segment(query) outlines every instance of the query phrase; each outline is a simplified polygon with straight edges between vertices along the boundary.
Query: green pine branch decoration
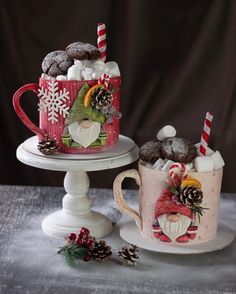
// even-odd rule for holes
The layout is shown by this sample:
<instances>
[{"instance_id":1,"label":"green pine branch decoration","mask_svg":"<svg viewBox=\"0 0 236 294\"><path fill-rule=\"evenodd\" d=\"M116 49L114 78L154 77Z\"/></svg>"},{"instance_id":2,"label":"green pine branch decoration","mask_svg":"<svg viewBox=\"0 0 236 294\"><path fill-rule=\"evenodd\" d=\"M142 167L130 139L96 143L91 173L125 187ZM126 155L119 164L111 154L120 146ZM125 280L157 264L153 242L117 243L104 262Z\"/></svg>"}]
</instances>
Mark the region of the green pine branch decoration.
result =
<instances>
[{"instance_id":1,"label":"green pine branch decoration","mask_svg":"<svg viewBox=\"0 0 236 294\"><path fill-rule=\"evenodd\" d=\"M172 193L178 196L179 195L179 191L169 184L167 183L165 183L168 190Z\"/></svg>"},{"instance_id":2,"label":"green pine branch decoration","mask_svg":"<svg viewBox=\"0 0 236 294\"><path fill-rule=\"evenodd\" d=\"M82 247L78 247L76 243L72 242L71 242L66 245L60 248L58 252L57 253L62 255L64 257L65 261L69 266L74 267L75 267L79 259L84 257L89 249Z\"/></svg>"},{"instance_id":3,"label":"green pine branch decoration","mask_svg":"<svg viewBox=\"0 0 236 294\"><path fill-rule=\"evenodd\" d=\"M206 208L199 206L193 206L195 207L191 207L191 208L195 215L197 215L199 223L200 223L201 215L202 217L205 211L203 210L207 210L210 208Z\"/></svg>"}]
</instances>

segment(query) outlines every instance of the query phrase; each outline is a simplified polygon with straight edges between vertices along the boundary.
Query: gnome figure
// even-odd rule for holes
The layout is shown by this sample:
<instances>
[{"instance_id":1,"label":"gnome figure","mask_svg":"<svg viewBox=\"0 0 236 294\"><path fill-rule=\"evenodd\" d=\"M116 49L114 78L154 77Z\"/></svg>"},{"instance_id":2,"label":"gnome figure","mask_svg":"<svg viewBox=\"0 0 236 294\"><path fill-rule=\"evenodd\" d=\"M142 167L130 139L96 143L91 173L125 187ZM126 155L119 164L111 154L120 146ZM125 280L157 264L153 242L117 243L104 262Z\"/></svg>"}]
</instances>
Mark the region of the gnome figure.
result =
<instances>
[{"instance_id":1,"label":"gnome figure","mask_svg":"<svg viewBox=\"0 0 236 294\"><path fill-rule=\"evenodd\" d=\"M184 205L175 201L174 200L174 194L167 189L166 188L158 199L156 203L154 219L154 223L152 227L153 232L155 237L164 242L172 242L187 243L191 239L195 239L198 227L194 225L195 217L191 209Z\"/></svg>"},{"instance_id":2,"label":"gnome figure","mask_svg":"<svg viewBox=\"0 0 236 294\"><path fill-rule=\"evenodd\" d=\"M69 111L69 113L65 121L65 126L62 140L69 137L73 143L73 146L86 148L91 146L91 144L96 143L97 146L106 144L107 135L103 127L106 121L106 117L104 113L98 108L96 103L94 107L89 103L85 105L85 96L94 86L90 88L90 87L86 82L79 91L78 95ZM99 105L102 109L103 103L108 103L106 99L107 97L105 92L104 96L100 96L103 98L102 103L99 99ZM110 102L112 104L112 97L109 96ZM67 144L67 140L62 142Z\"/></svg>"},{"instance_id":3,"label":"gnome figure","mask_svg":"<svg viewBox=\"0 0 236 294\"><path fill-rule=\"evenodd\" d=\"M68 126L68 130L73 140L81 145L85 148L86 148L98 138L100 133L101 128L101 124L88 119L85 119L80 122L77 121L72 123Z\"/></svg>"}]
</instances>

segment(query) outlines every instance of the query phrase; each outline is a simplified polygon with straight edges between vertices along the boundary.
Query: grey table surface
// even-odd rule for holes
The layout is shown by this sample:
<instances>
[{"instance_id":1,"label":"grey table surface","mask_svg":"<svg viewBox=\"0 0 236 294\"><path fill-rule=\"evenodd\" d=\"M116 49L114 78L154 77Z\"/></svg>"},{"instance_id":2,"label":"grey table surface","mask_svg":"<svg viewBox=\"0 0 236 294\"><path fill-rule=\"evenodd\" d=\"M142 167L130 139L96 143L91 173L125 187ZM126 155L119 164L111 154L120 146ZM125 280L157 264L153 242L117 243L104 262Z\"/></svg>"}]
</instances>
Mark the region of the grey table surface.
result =
<instances>
[{"instance_id":1,"label":"grey table surface","mask_svg":"<svg viewBox=\"0 0 236 294\"><path fill-rule=\"evenodd\" d=\"M9 294L18 293L55 293L59 294L70 293L173 293L236 293L236 240L228 247L220 251L197 255L184 256L164 254L141 250L139 266L133 267L121 265L116 255L117 249L126 243L119 236L119 227L128 219L119 212L113 198L111 190L103 189L90 189L90 196L93 201L94 210L100 211L109 216L114 224L112 233L104 238L115 250L112 259L103 263L95 262L81 262L77 268L69 268L60 256L56 254L58 248L64 244L63 240L50 238L41 231L41 222L45 216L61 207L61 200L64 195L64 188L46 187L0 186L0 293ZM221 221L235 230L236 226L236 194L223 194L221 203L220 216ZM125 190L125 196L131 204L136 201L137 190Z\"/></svg>"}]
</instances>

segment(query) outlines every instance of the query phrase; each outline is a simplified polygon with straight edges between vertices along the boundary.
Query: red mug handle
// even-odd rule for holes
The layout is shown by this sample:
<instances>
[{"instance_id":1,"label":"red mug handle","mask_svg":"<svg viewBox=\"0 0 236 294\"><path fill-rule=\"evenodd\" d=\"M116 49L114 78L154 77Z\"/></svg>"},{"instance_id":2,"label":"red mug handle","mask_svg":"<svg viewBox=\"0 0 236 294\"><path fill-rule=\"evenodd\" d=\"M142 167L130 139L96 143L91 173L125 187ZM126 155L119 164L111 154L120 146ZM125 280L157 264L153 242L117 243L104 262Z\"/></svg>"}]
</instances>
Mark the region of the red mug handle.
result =
<instances>
[{"instance_id":1,"label":"red mug handle","mask_svg":"<svg viewBox=\"0 0 236 294\"><path fill-rule=\"evenodd\" d=\"M13 97L13 105L16 112L18 116L25 125L27 127L33 132L38 136L40 140L46 136L46 132L35 125L26 114L22 108L20 104L20 99L23 93L28 91L32 91L38 95L39 87L37 84L33 83L30 84L27 84L18 89L15 93Z\"/></svg>"}]
</instances>

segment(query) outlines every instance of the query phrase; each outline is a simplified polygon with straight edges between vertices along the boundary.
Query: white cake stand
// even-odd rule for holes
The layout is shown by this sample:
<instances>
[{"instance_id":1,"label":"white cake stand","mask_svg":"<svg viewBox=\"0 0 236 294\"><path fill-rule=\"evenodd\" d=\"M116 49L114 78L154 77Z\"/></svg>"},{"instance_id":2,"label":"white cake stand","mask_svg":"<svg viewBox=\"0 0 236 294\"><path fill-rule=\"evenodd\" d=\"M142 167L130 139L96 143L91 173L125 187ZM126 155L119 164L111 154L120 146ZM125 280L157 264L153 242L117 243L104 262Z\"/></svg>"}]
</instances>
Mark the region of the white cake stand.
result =
<instances>
[{"instance_id":1,"label":"white cake stand","mask_svg":"<svg viewBox=\"0 0 236 294\"><path fill-rule=\"evenodd\" d=\"M115 148L107 152L92 154L62 154L58 153L51 156L46 156L40 153L37 149L38 140L36 136L30 138L21 144L17 149L16 155L18 159L25 164L38 168L49 170L62 171L66 171L64 182L64 188L67 193L63 198L62 205L62 209L55 212L45 218L42 223L42 228L45 233L51 237L64 238L71 232L78 232L81 227L87 227L93 236L99 238L111 232L112 226L110 220L103 215L97 212L91 211L91 202L88 196L88 191L90 182L86 171L94 171L110 169L130 164L138 159L138 148L132 140L124 136L119 135L119 140Z\"/></svg>"}]
</instances>

